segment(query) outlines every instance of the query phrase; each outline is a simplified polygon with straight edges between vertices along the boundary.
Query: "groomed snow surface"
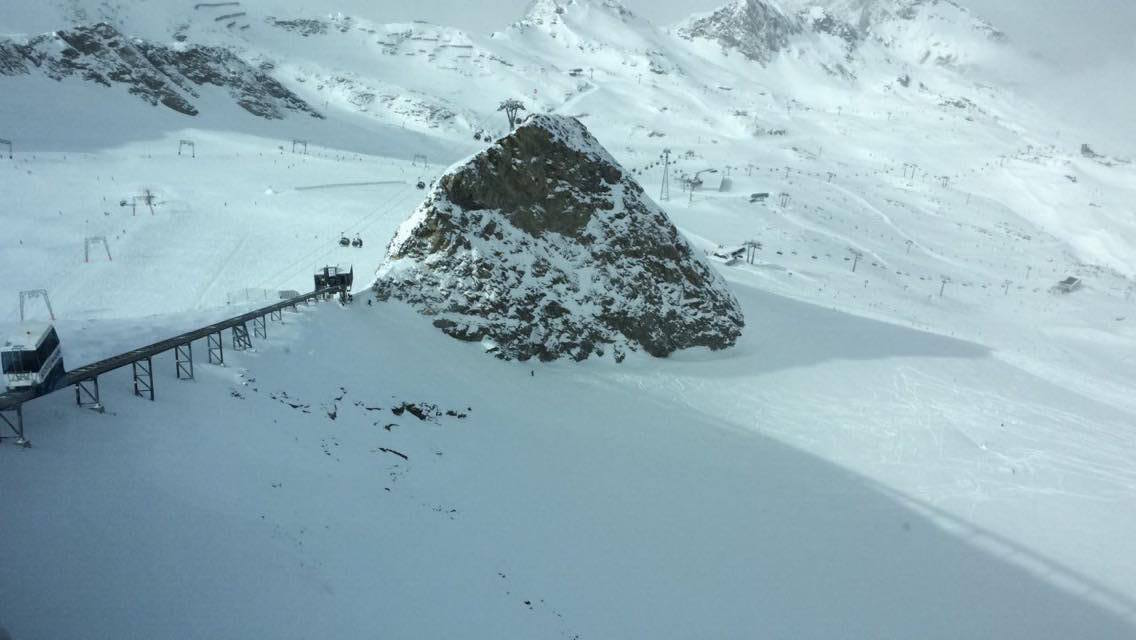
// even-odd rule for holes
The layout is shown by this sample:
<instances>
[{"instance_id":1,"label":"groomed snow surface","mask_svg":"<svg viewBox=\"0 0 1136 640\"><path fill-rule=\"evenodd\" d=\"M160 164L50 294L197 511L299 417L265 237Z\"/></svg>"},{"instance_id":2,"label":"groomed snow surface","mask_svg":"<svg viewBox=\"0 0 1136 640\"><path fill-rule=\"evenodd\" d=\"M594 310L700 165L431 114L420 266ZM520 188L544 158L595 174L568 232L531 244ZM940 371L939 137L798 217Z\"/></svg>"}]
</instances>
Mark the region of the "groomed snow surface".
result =
<instances>
[{"instance_id":1,"label":"groomed snow surface","mask_svg":"<svg viewBox=\"0 0 1136 640\"><path fill-rule=\"evenodd\" d=\"M15 138L15 159L0 158L0 322L15 321L18 290L48 289L69 368L239 313L289 290L307 291L316 266L353 263L360 290L352 306L324 303L286 314L250 352L226 352L226 367L206 365L198 343L196 381L176 381L170 353L155 359L156 402L132 397L128 369L100 378L105 414L77 409L70 389L25 406L29 450L0 441L0 625L15 638L951 638L1136 638L1136 224L1131 216L1136 170L1122 161L1085 159L1057 122L1002 90L973 82L953 69L912 65L909 91L895 85L897 68L864 54L855 83L827 76L807 54L781 56L762 69L705 42L678 41L598 3L580 2L556 25L476 39L474 53L407 36L398 55L379 58L359 43L410 30L461 41L438 27L414 25L304 37L256 23L238 37L245 57L271 56L282 80L329 117L265 122L244 113L219 90L203 90L198 119L151 107L117 88L31 77L0 79L0 137ZM387 242L425 194L414 187L481 148L470 129L504 121L497 100L522 96L532 109L577 116L653 198L660 194L662 149L672 149L671 199L658 202L700 253L760 241L753 264L713 262L743 307L747 327L733 350L680 352L663 361L635 353L624 362L507 363L445 336L404 304L367 302L366 281L383 259ZM344 95L315 88L344 68L363 85L408 87L403 96L469 107L453 122L358 108ZM691 199L676 177L717 167ZM1055 295L1050 287L1070 274L1084 279L1080 291ZM83 239L105 236L113 261L97 245L85 264ZM340 233L364 238L363 249L339 248ZM180 139L195 140L197 158L176 155ZM150 190L153 204L119 205ZM291 153L293 139L309 140L309 154ZM665 75L647 71L648 58L665 61ZM165 26L139 17L149 38ZM651 56L619 41L649 43ZM974 106L942 105L961 96Z\"/></svg>"},{"instance_id":2,"label":"groomed snow surface","mask_svg":"<svg viewBox=\"0 0 1136 640\"><path fill-rule=\"evenodd\" d=\"M1035 520L1021 509L1044 511L1080 505L1073 517L1100 521L1103 512L1041 486L1050 469L998 473L963 432L975 430L955 396L980 394L987 411L1032 418L1030 424L991 429L1008 449L1032 440L1047 410L1092 410L1081 399L1022 380L975 345L832 312L751 290L742 296L748 314L761 319L728 359L689 357L662 365L644 358L621 366L505 364L444 336L401 305L321 305L270 326L270 339L222 368L200 365L197 382L175 382L170 359L158 359L157 403L131 398L125 371L103 379L106 414L82 413L61 393L32 405L33 449L4 451L4 531L13 543L0 570L6 624L16 637L249 637L806 637L1122 638L1131 635L1126 598L1078 572L944 508L967 503L989 519L1017 507L1013 521ZM856 439L847 430L897 429L890 451L877 454L906 464L927 492L902 492L764 433L762 428L799 428L831 441ZM424 420L390 411L406 402L436 405L443 415ZM1104 496L1108 483L1086 474L1074 479L1079 490ZM759 412L737 411L739 402L765 405ZM1114 562L1131 561L1116 539ZM996 390L977 387L996 376L1004 381ZM129 342L129 335L107 335L108 344ZM987 491L987 499L945 497ZM768 344L802 344L800 349L769 348ZM902 376L910 389L887 388ZM894 414L868 420L869 410Z\"/></svg>"}]
</instances>

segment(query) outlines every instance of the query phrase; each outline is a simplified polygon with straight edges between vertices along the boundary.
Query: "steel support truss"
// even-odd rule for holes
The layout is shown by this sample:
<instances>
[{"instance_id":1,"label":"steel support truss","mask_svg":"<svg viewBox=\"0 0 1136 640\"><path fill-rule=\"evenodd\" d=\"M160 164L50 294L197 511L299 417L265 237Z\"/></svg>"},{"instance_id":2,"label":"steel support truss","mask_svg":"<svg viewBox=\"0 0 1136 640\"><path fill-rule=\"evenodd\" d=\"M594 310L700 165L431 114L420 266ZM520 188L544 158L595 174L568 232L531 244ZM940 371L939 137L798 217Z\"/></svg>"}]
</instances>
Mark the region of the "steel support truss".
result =
<instances>
[{"instance_id":1,"label":"steel support truss","mask_svg":"<svg viewBox=\"0 0 1136 640\"><path fill-rule=\"evenodd\" d=\"M134 394L139 397L145 397L148 395L150 401L154 401L154 388L152 370L152 362L151 358L146 358L141 360L137 360L131 363L133 380Z\"/></svg>"},{"instance_id":2,"label":"steel support truss","mask_svg":"<svg viewBox=\"0 0 1136 640\"><path fill-rule=\"evenodd\" d=\"M223 365L224 363L222 334L219 332L207 335L208 361L210 364Z\"/></svg>"},{"instance_id":3,"label":"steel support truss","mask_svg":"<svg viewBox=\"0 0 1136 640\"><path fill-rule=\"evenodd\" d=\"M270 320L278 321L283 322L283 309L277 309L270 312L269 317Z\"/></svg>"},{"instance_id":4,"label":"steel support truss","mask_svg":"<svg viewBox=\"0 0 1136 640\"><path fill-rule=\"evenodd\" d=\"M194 373L192 355L192 343L190 342L183 345L175 345L176 376L178 380L194 380Z\"/></svg>"},{"instance_id":5,"label":"steel support truss","mask_svg":"<svg viewBox=\"0 0 1136 640\"><path fill-rule=\"evenodd\" d=\"M267 339L266 320L265 315L252 319L253 330L253 334L260 339Z\"/></svg>"},{"instance_id":6,"label":"steel support truss","mask_svg":"<svg viewBox=\"0 0 1136 640\"><path fill-rule=\"evenodd\" d=\"M252 345L246 324L239 324L232 327L232 346L235 351L243 351L251 348Z\"/></svg>"},{"instance_id":7,"label":"steel support truss","mask_svg":"<svg viewBox=\"0 0 1136 640\"><path fill-rule=\"evenodd\" d=\"M76 403L81 408L89 408L101 412L105 409L101 403L100 396L98 378L95 377L88 380L81 380L77 382L75 386L76 396Z\"/></svg>"},{"instance_id":8,"label":"steel support truss","mask_svg":"<svg viewBox=\"0 0 1136 640\"><path fill-rule=\"evenodd\" d=\"M16 440L16 444L25 447L30 447L30 442L25 438L23 424L22 405L17 405L16 407L0 411L0 420L8 426L15 434Z\"/></svg>"}]
</instances>

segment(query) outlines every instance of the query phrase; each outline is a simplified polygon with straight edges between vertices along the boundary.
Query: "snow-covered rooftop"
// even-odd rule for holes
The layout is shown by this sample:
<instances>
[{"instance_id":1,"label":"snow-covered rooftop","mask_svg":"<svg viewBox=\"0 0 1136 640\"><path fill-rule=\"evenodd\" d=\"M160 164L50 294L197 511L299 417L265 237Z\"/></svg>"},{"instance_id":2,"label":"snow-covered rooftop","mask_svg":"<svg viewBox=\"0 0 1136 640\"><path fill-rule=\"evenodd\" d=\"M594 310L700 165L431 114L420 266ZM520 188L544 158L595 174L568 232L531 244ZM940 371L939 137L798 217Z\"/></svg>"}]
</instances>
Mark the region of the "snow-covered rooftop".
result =
<instances>
[{"instance_id":1,"label":"snow-covered rooftop","mask_svg":"<svg viewBox=\"0 0 1136 640\"><path fill-rule=\"evenodd\" d=\"M0 349L7 350L34 350L38 344L53 326L51 323L39 322L29 322L18 324L0 324L0 338L1 342Z\"/></svg>"}]
</instances>

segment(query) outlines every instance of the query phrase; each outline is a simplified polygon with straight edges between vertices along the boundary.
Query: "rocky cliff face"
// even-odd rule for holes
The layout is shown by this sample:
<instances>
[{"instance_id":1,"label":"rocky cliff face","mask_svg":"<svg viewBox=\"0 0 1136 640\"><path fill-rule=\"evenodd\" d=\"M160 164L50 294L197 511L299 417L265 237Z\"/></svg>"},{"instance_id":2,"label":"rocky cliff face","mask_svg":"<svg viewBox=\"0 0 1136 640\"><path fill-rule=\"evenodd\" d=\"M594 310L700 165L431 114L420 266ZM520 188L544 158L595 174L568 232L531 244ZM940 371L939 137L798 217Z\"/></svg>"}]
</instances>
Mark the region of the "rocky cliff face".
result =
<instances>
[{"instance_id":1,"label":"rocky cliff face","mask_svg":"<svg viewBox=\"0 0 1136 640\"><path fill-rule=\"evenodd\" d=\"M102 23L42 35L23 43L0 40L0 77L39 73L56 80L74 77L108 86L122 85L132 94L154 105L160 104L186 115L197 115L199 111L195 103L203 86L224 87L242 108L254 115L269 119L281 119L290 111L322 118L313 108L263 71L251 66L227 49L186 44L165 46L125 37L112 26Z\"/></svg>"},{"instance_id":2,"label":"rocky cliff face","mask_svg":"<svg viewBox=\"0 0 1136 640\"><path fill-rule=\"evenodd\" d=\"M677 31L687 39L706 39L716 41L725 49L737 51L749 58L764 64L789 47L797 36L806 33L837 38L845 44L846 61L851 62L859 49L869 42L879 45L918 64L954 65L970 58L968 48L1005 41L1005 34L951 0L768 0L736 0L706 16L690 20Z\"/></svg>"},{"instance_id":3,"label":"rocky cliff face","mask_svg":"<svg viewBox=\"0 0 1136 640\"><path fill-rule=\"evenodd\" d=\"M721 278L698 257L666 216L576 119L536 114L496 144L445 175L430 196L396 233L373 288L379 298L403 300L434 319L434 325L455 338L482 342L503 358L552 360L567 356L577 360L610 354L620 361L627 350L643 350L659 358L679 349L698 346L721 350L734 344L744 324L739 306Z\"/></svg>"},{"instance_id":4,"label":"rocky cliff face","mask_svg":"<svg viewBox=\"0 0 1136 640\"><path fill-rule=\"evenodd\" d=\"M759 0L737 0L704 17L694 19L678 30L680 35L687 38L702 38L717 41L723 48L736 50L751 60L767 63L779 52L788 47L791 36L801 33L802 25L798 19L787 14L778 7Z\"/></svg>"},{"instance_id":5,"label":"rocky cliff face","mask_svg":"<svg viewBox=\"0 0 1136 640\"><path fill-rule=\"evenodd\" d=\"M967 9L953 0L804 0L804 2L814 5L824 6L833 13L844 16L864 32L880 31L889 23L936 22L961 24L984 38L995 41L1005 40L1005 34L994 27L989 23L974 15Z\"/></svg>"}]
</instances>

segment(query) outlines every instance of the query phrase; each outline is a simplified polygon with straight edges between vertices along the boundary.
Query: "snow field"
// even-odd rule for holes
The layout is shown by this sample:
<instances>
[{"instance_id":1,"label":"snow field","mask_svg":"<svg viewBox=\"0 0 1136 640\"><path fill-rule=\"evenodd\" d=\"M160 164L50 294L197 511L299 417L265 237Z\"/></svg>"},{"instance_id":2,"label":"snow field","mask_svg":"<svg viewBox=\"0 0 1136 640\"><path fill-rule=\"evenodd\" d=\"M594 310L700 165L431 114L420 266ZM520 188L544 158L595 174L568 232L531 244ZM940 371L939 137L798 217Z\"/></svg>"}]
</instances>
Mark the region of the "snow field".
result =
<instances>
[{"instance_id":1,"label":"snow field","mask_svg":"<svg viewBox=\"0 0 1136 640\"><path fill-rule=\"evenodd\" d=\"M0 160L0 320L14 320L17 290L45 286L52 295L70 367L234 314L279 289L307 290L314 266L353 263L361 290L395 230L422 198L413 185L477 150L475 128L505 129L495 103L514 95L536 109L578 115L602 144L657 198L663 149L672 149L671 200L659 202L698 250L761 242L754 264L717 265L746 309L747 327L737 348L718 353L686 352L664 361L633 357L623 364L504 364L447 338L401 305L320 305L269 329L270 340L220 368L201 365L194 383L174 383L172 360L156 360L158 402L133 399L123 370L103 381L107 415L78 411L63 392L28 405L29 451L0 445L0 529L18 550L0 563L0 622L16 637L360 637L869 637L1126 638L1134 626L1136 495L1136 244L1133 165L1084 159L1064 125L968 68L960 71L867 54L852 83L818 69L833 51L790 52L764 70L712 43L680 41L592 6L556 27L476 37L433 26L363 24L307 39L262 23L238 36L193 22L198 34L277 63L275 76L327 114L328 120L259 121L207 91L197 120L175 116L115 90L32 78L4 79L0 115L16 142L16 160ZM426 422L390 411L405 401L469 414ZM105 234L114 260L82 263L82 238ZM156 7L129 19L141 34L167 33ZM154 214L117 205L149 187L158 199ZM717 168L690 199L678 177ZM1085 279L1081 291L1055 296L1049 287L1070 274ZM340 232L364 236L362 251L337 247ZM181 138L197 142L196 160L175 155ZM290 154L292 139L310 140L309 156ZM430 117L438 105L459 108L453 120ZM409 32L391 55L378 42ZM373 90L379 103L360 109L358 93ZM296 7L273 6L276 16L308 15ZM716 191L728 164L733 187Z\"/></svg>"}]
</instances>

